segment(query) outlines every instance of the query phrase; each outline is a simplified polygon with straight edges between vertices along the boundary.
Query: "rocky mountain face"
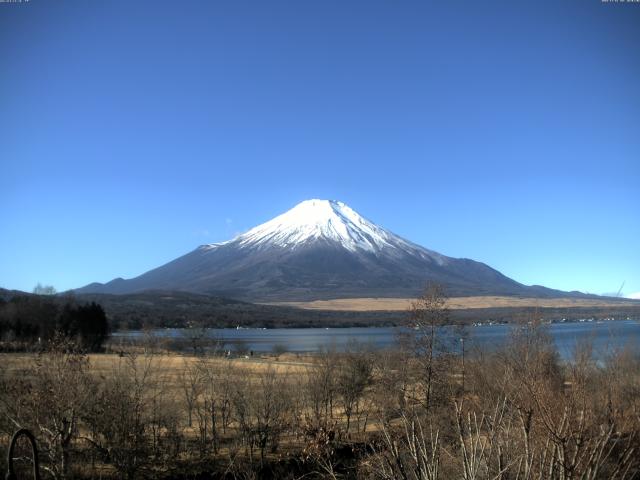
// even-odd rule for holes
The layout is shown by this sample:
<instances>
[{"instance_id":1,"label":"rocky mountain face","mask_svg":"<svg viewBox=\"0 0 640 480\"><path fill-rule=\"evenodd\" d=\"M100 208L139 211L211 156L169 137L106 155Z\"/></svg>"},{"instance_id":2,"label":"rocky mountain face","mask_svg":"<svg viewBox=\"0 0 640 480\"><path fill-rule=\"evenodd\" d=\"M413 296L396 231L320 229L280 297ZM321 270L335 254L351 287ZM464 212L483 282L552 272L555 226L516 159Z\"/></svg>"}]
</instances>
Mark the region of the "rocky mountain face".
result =
<instances>
[{"instance_id":1,"label":"rocky mountain face","mask_svg":"<svg viewBox=\"0 0 640 480\"><path fill-rule=\"evenodd\" d=\"M120 294L154 290L172 290L217 295L252 301L283 301L364 297L411 297L416 295L429 280L444 284L450 296L483 295L516 295L550 297L574 295L537 286L524 286L484 264L473 260L447 257L406 240L364 218L342 202L323 200L307 200L281 215L226 242L201 246L181 257L132 279L116 279L105 284L93 283L76 291L80 293L103 293Z\"/></svg>"}]
</instances>

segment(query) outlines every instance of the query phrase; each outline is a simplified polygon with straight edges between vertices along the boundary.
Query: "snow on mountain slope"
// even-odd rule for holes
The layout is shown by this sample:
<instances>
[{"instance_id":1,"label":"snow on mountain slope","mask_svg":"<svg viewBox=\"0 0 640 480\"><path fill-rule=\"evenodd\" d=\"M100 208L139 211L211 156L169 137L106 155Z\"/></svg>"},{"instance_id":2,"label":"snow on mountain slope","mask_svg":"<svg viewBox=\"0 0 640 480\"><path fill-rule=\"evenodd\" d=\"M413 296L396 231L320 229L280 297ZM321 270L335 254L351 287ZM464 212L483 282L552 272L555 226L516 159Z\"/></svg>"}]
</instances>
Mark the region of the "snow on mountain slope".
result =
<instances>
[{"instance_id":1,"label":"snow on mountain slope","mask_svg":"<svg viewBox=\"0 0 640 480\"><path fill-rule=\"evenodd\" d=\"M211 244L203 247L209 249L230 243L235 243L241 247L262 248L271 248L275 246L293 250L310 242L322 240L328 242L333 242L352 252L360 250L378 254L383 252L389 254L394 250L435 260L439 264L443 264L446 257L414 244L398 236L366 219L342 202L331 200L312 199L300 203L288 211L254 228L230 241L223 244Z\"/></svg>"}]
</instances>

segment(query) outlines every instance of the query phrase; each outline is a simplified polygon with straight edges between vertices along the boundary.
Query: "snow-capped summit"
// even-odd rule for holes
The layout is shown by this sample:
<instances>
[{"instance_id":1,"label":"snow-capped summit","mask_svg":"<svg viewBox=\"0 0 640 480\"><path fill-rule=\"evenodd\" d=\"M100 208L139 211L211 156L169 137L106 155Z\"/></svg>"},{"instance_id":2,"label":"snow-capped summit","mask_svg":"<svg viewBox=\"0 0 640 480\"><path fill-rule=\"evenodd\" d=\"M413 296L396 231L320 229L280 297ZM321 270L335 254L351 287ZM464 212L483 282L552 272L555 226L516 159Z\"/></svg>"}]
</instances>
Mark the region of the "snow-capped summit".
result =
<instances>
[{"instance_id":1,"label":"snow-capped summit","mask_svg":"<svg viewBox=\"0 0 640 480\"><path fill-rule=\"evenodd\" d=\"M414 249L415 246L364 218L351 208L342 202L333 200L312 199L301 202L288 211L254 228L233 240L241 245L250 247L271 246L277 245L281 247L293 249L309 242L321 240L337 243L350 251L365 250L371 252L378 252L384 249L391 248Z\"/></svg>"},{"instance_id":2,"label":"snow-capped summit","mask_svg":"<svg viewBox=\"0 0 640 480\"><path fill-rule=\"evenodd\" d=\"M253 301L305 300L362 297L414 297L429 280L444 284L449 295L516 295L547 296L550 291L541 287L526 287L484 264L472 260L447 257L406 240L366 219L340 201L314 199L301 202L288 211L226 242L200 246L193 251L166 264L132 279L112 281L106 284L92 284L77 291L87 293L130 293L148 290L176 290L219 295ZM552 291L555 296L564 292Z\"/></svg>"}]
</instances>

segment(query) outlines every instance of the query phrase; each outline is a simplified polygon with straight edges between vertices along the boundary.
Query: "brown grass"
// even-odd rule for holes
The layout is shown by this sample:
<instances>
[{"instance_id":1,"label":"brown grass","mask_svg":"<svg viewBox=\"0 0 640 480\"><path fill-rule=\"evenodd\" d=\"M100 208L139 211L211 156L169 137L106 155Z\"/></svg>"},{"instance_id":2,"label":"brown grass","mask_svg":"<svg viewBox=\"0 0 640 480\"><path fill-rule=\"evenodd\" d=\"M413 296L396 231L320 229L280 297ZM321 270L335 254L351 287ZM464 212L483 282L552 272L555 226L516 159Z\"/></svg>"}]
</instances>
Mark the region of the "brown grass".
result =
<instances>
[{"instance_id":1,"label":"brown grass","mask_svg":"<svg viewBox=\"0 0 640 480\"><path fill-rule=\"evenodd\" d=\"M584 307L605 307L629 305L640 305L640 302L634 300L605 298L601 299L551 298L547 299L535 298L492 296L475 296L471 297L458 297L448 298L447 307L453 310L479 308L521 307L555 308ZM414 299L410 298L349 298L347 299L319 300L303 302L284 302L270 303L274 305L292 306L305 309L314 310L355 311L406 311Z\"/></svg>"},{"instance_id":2,"label":"brown grass","mask_svg":"<svg viewBox=\"0 0 640 480\"><path fill-rule=\"evenodd\" d=\"M277 358L271 355L259 355L249 358L236 358L228 359L220 357L206 357L208 362L211 366L222 365L231 365L239 371L249 375L257 375L267 370L271 369L280 374L297 375L302 374L313 364L309 358L292 354L285 354ZM163 351L160 355L153 355L154 369L161 370L165 379L175 380L177 386L178 376L188 365L202 360L202 357L183 355ZM116 354L105 353L107 354L88 354L90 370L94 375L104 375L115 370L124 359ZM34 353L0 353L0 363L5 372L23 371L33 365L36 357ZM139 356L137 361L142 361L143 356Z\"/></svg>"}]
</instances>

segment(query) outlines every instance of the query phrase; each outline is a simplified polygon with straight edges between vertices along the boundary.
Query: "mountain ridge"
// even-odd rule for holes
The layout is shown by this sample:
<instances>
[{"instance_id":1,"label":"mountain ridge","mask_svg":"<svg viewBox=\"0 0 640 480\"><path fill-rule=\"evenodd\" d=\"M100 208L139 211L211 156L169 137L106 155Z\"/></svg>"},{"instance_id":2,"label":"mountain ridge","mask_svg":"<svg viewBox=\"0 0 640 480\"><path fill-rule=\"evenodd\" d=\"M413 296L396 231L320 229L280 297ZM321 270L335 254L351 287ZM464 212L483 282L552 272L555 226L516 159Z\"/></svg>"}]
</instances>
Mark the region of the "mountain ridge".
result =
<instances>
[{"instance_id":1,"label":"mountain ridge","mask_svg":"<svg viewBox=\"0 0 640 480\"><path fill-rule=\"evenodd\" d=\"M105 284L92 283L75 291L79 293L133 293L148 290L173 290L231 297L249 301L298 301L356 297L389 297L416 296L428 281L442 283L451 296L501 295L550 297L581 296L585 294L555 290L540 286L525 286L485 264L471 259L449 257L411 242L368 220L340 201L312 199L300 203L288 211L225 242L202 245L187 254L132 279L117 278Z\"/></svg>"}]
</instances>

